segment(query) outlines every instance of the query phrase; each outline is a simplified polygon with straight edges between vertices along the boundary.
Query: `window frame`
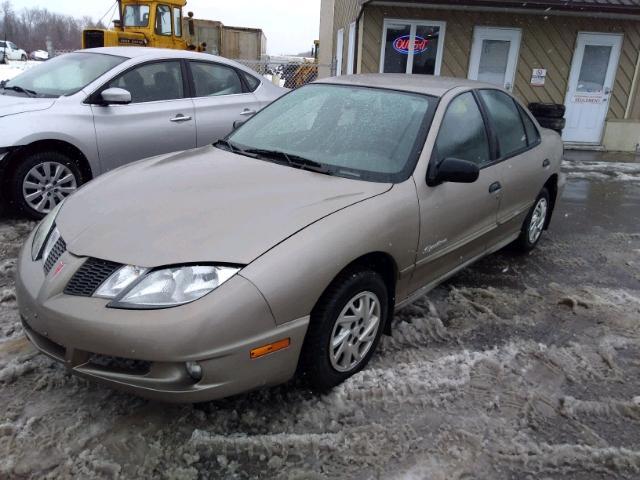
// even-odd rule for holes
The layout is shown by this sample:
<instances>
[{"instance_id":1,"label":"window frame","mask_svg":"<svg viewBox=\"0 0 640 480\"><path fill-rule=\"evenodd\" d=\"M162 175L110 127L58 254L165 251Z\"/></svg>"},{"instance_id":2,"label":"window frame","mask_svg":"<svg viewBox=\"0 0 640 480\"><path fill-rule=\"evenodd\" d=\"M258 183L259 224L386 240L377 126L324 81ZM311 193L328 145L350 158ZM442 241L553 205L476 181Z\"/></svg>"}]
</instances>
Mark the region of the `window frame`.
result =
<instances>
[{"instance_id":1,"label":"window frame","mask_svg":"<svg viewBox=\"0 0 640 480\"><path fill-rule=\"evenodd\" d=\"M154 34L164 37L169 37L174 35L173 30L174 25L173 24L173 13L171 5L161 4L157 4L156 7L154 22L155 23L154 28ZM170 18L170 26L171 28L169 33L161 33L158 29L159 11L160 7L165 7L168 9Z\"/></svg>"},{"instance_id":2,"label":"window frame","mask_svg":"<svg viewBox=\"0 0 640 480\"><path fill-rule=\"evenodd\" d=\"M479 96L474 88L457 93L447 104L445 111L438 127L438 131L434 140L427 168L426 179L428 186L438 186L430 183L438 166L437 144L437 140L441 132L444 119L452 103L461 96L469 93L473 96L483 121L485 133L489 149L489 161L481 166L479 166L480 171L496 164L495 158L496 156L495 143L492 134L488 124L488 120L486 112L480 102ZM439 101L437 108L441 105Z\"/></svg>"},{"instance_id":3,"label":"window frame","mask_svg":"<svg viewBox=\"0 0 640 480\"><path fill-rule=\"evenodd\" d=\"M174 37L178 38L182 38L183 36L183 27L182 22L183 18L182 9L181 7L174 7L176 6L172 7L171 15L172 23L172 32ZM176 24L176 18L175 16L176 12L180 12L180 22ZM176 26L179 26L180 30L179 36L176 32Z\"/></svg>"},{"instance_id":4,"label":"window frame","mask_svg":"<svg viewBox=\"0 0 640 480\"><path fill-rule=\"evenodd\" d=\"M511 95L507 92L498 88L483 87L481 88L475 89L477 97L483 108L486 114L486 124L494 140L496 147L496 153L494 162L491 165L497 164L523 154L535 148L541 144L541 139L533 145L529 145L528 138L525 125L521 114L519 102ZM518 118L525 134L526 142L526 146L515 151L507 155L502 155L498 138L495 127L489 114L487 106L480 94L481 91L496 91L507 96L512 101L518 112Z\"/></svg>"},{"instance_id":5,"label":"window frame","mask_svg":"<svg viewBox=\"0 0 640 480\"><path fill-rule=\"evenodd\" d=\"M126 5L123 14L123 19L125 18L125 14L127 7L132 6L145 6L150 9L149 10L146 23L147 24L130 26L124 25L125 28L148 28L151 16L151 12L150 7L149 5L139 4L135 4L137 5Z\"/></svg>"},{"instance_id":6,"label":"window frame","mask_svg":"<svg viewBox=\"0 0 640 480\"><path fill-rule=\"evenodd\" d=\"M440 28L438 47L436 54L436 60L434 70L434 76L440 76L442 67L444 52L445 41L447 22L445 21L407 19L389 18L384 18L382 29L382 37L379 61L379 73L384 73L384 61L386 52L387 26L391 24L397 24L408 25L410 28L410 38L415 39L416 32L418 26L436 27ZM413 43L410 42L412 47L408 54L405 74L413 74L413 62L414 56Z\"/></svg>"},{"instance_id":7,"label":"window frame","mask_svg":"<svg viewBox=\"0 0 640 480\"><path fill-rule=\"evenodd\" d=\"M83 103L95 105L104 105L101 96L103 91L109 88L109 84L117 80L131 71L142 67L160 63L177 62L180 64L181 70L183 93L183 98L163 100L157 100L145 102L134 102L124 105L109 105L112 107L125 107L131 105L138 105L165 102L179 101L192 98L190 86L187 80L187 72L184 59L174 58L166 58L162 59L152 60L135 64L128 67L124 70L116 74L107 80L91 94L87 97Z\"/></svg>"}]
</instances>

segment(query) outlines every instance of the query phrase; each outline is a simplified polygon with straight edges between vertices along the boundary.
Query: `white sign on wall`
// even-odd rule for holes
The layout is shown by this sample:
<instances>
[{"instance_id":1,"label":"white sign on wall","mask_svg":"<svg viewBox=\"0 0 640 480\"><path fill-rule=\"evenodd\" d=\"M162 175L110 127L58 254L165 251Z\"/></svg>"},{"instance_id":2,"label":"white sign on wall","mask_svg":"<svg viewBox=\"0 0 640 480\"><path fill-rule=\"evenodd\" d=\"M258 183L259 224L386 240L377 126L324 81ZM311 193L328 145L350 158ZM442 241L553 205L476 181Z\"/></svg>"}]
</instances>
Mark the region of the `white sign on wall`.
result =
<instances>
[{"instance_id":1,"label":"white sign on wall","mask_svg":"<svg viewBox=\"0 0 640 480\"><path fill-rule=\"evenodd\" d=\"M531 80L531 85L534 86L544 86L545 84L546 79L547 71L546 69L533 69L533 72Z\"/></svg>"}]
</instances>

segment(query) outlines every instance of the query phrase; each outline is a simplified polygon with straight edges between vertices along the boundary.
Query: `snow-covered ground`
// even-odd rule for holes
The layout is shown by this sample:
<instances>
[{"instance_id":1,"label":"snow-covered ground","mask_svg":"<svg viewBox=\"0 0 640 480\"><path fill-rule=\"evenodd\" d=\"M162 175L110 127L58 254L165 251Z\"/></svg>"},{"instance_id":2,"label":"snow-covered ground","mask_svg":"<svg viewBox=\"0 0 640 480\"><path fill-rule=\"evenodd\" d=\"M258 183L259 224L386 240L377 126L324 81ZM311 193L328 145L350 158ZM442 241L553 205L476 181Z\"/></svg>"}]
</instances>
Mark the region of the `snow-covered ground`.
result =
<instances>
[{"instance_id":1,"label":"snow-covered ground","mask_svg":"<svg viewBox=\"0 0 640 480\"><path fill-rule=\"evenodd\" d=\"M16 304L13 279L18 248L34 223L0 219L0 478L152 478L175 479L228 478L319 479L373 478L447 480L494 479L640 479L640 216L637 183L604 179L570 178L567 194L551 229L535 253L522 257L505 250L471 267L397 315L393 336L384 338L369 368L326 395L315 394L296 383L202 405L163 405L122 394L67 374L62 366L35 352L23 336Z\"/></svg>"},{"instance_id":2,"label":"snow-covered ground","mask_svg":"<svg viewBox=\"0 0 640 480\"><path fill-rule=\"evenodd\" d=\"M0 64L0 81L9 80L23 72L25 70L41 64L43 62L35 61L28 61L24 62L20 61L11 61L7 64Z\"/></svg>"}]
</instances>

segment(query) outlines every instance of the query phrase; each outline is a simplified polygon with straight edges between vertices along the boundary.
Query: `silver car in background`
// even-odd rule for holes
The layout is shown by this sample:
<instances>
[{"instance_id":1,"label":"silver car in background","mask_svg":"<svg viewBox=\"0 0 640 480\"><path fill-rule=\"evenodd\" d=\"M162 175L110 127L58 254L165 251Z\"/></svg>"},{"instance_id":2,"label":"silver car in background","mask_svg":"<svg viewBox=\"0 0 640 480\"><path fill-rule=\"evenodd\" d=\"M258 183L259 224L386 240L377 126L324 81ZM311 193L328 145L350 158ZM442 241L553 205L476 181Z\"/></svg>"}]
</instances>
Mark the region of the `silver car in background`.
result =
<instances>
[{"instance_id":1,"label":"silver car in background","mask_svg":"<svg viewBox=\"0 0 640 480\"><path fill-rule=\"evenodd\" d=\"M245 120L286 92L246 67L224 58L196 52L130 47L113 47L82 50L55 58L2 84L0 91L0 162L1 202L11 202L23 213L34 218L41 218L82 184L105 172L142 158L204 146L226 136L237 121Z\"/></svg>"}]
</instances>

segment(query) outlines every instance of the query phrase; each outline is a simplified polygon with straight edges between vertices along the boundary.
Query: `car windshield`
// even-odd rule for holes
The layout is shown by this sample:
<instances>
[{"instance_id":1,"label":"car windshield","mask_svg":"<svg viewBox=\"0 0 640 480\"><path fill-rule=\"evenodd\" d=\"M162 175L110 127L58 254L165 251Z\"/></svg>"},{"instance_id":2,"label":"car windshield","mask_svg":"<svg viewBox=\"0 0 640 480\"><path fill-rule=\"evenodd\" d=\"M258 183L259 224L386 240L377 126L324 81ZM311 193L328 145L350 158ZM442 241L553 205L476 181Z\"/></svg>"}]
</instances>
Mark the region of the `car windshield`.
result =
<instances>
[{"instance_id":1,"label":"car windshield","mask_svg":"<svg viewBox=\"0 0 640 480\"><path fill-rule=\"evenodd\" d=\"M290 93L263 110L248 122L227 138L226 146L239 153L254 154L260 158L283 161L297 167L319 170L339 176L379 182L398 182L406 180L412 173L420 150L424 142L437 101L435 97L384 89L326 84L311 84Z\"/></svg>"},{"instance_id":2,"label":"car windshield","mask_svg":"<svg viewBox=\"0 0 640 480\"><path fill-rule=\"evenodd\" d=\"M35 67L29 69L5 83L2 94L24 94L29 96L50 97L56 97L73 94L77 92L119 64L126 60L126 58L117 56L82 52L63 55L55 58Z\"/></svg>"},{"instance_id":3,"label":"car windshield","mask_svg":"<svg viewBox=\"0 0 640 480\"><path fill-rule=\"evenodd\" d=\"M148 26L150 9L149 5L126 5L124 12L124 27L144 27Z\"/></svg>"}]
</instances>

